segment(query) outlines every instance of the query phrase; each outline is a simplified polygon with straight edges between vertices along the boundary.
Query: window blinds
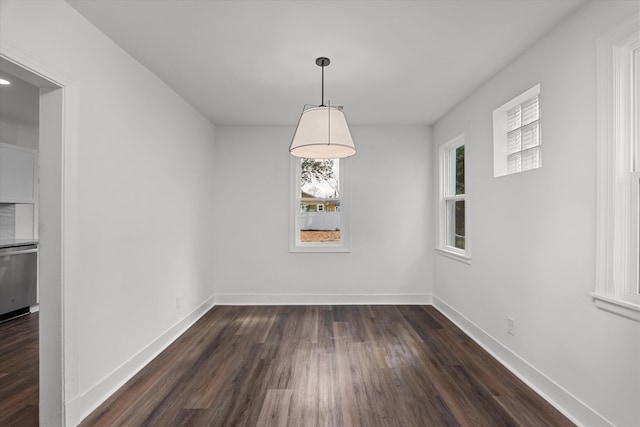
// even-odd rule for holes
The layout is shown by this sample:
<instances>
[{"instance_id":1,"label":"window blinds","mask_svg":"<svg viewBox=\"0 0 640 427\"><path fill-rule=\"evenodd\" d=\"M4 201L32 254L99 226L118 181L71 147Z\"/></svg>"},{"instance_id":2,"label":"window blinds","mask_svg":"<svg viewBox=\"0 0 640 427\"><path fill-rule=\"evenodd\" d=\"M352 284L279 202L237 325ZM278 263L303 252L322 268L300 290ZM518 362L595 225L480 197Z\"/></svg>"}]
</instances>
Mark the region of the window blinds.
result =
<instances>
[{"instance_id":1,"label":"window blinds","mask_svg":"<svg viewBox=\"0 0 640 427\"><path fill-rule=\"evenodd\" d=\"M536 168L540 166L540 141L539 106L539 98L537 94L536 96L518 105L507 112L507 163L508 173L518 172Z\"/></svg>"}]
</instances>

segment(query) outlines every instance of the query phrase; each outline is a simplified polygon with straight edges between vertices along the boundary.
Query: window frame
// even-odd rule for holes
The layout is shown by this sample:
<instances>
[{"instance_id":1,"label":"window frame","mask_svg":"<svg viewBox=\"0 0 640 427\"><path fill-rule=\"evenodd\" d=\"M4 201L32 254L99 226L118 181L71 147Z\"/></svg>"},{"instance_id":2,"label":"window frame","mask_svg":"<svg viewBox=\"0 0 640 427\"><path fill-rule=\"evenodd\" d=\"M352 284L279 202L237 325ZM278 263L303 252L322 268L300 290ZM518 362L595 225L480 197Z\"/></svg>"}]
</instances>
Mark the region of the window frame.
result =
<instances>
[{"instance_id":1,"label":"window frame","mask_svg":"<svg viewBox=\"0 0 640 427\"><path fill-rule=\"evenodd\" d=\"M289 215L289 253L347 253L351 252L350 245L350 226L349 215L350 207L348 177L348 159L344 158L340 159L332 159L339 162L340 222L340 234L341 238L339 242L300 242L300 224L301 178L301 158L290 155L290 192Z\"/></svg>"},{"instance_id":2,"label":"window frame","mask_svg":"<svg viewBox=\"0 0 640 427\"><path fill-rule=\"evenodd\" d=\"M595 291L591 293L596 307L640 322L640 264L639 253L640 237L639 233L640 209L639 203L640 181L640 164L638 134L639 125L638 108L640 93L637 88L640 72L637 68L640 45L640 18L633 17L614 28L597 40L598 80L598 102L597 219L597 236L596 282Z\"/></svg>"},{"instance_id":3,"label":"window frame","mask_svg":"<svg viewBox=\"0 0 640 427\"><path fill-rule=\"evenodd\" d=\"M469 219L469 202L467 196L468 192L467 181L467 151L465 141L465 134L463 133L450 139L439 147L439 160L438 201L439 205L438 214L438 244L436 248L436 252L442 255L465 263L470 264L471 260L469 228L468 217ZM447 244L447 237L450 233L448 221L448 202L456 202L459 201L465 201L465 249L461 249ZM451 153L455 153L460 146L465 146L465 194L459 195L450 195L448 189L451 188L450 159Z\"/></svg>"},{"instance_id":4,"label":"window frame","mask_svg":"<svg viewBox=\"0 0 640 427\"><path fill-rule=\"evenodd\" d=\"M635 38L635 44L630 52L633 70L632 75L633 94L631 108L631 155L633 163L630 180L631 180L632 231L631 235L635 237L632 250L631 257L635 262L635 266L632 265L632 278L634 278L635 288L635 302L640 304L640 116L640 31L637 31Z\"/></svg>"},{"instance_id":5,"label":"window frame","mask_svg":"<svg viewBox=\"0 0 640 427\"><path fill-rule=\"evenodd\" d=\"M493 140L494 162L494 178L526 172L542 168L542 112L540 107L541 101L541 95L540 84L538 84L509 101L493 111ZM508 151L508 144L509 134L519 129L523 129L535 121L526 124L512 130L508 130L508 113L517 106L521 106L535 97L538 97L538 145L509 154ZM538 148L539 162L538 167L515 171L510 172L508 166L509 156L531 150Z\"/></svg>"}]
</instances>

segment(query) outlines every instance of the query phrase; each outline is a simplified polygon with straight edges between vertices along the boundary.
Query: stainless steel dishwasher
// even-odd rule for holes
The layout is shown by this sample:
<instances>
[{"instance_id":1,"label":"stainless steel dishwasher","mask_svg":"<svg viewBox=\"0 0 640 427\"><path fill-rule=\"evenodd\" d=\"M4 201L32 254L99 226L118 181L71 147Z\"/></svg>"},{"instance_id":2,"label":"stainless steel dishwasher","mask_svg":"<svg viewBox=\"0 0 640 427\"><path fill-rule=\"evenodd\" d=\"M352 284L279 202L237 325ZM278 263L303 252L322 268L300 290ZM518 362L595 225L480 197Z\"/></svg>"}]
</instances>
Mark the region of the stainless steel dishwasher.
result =
<instances>
[{"instance_id":1,"label":"stainless steel dishwasher","mask_svg":"<svg viewBox=\"0 0 640 427\"><path fill-rule=\"evenodd\" d=\"M37 304L37 257L38 248L36 244L27 244L0 248L0 316L7 313L26 308Z\"/></svg>"}]
</instances>

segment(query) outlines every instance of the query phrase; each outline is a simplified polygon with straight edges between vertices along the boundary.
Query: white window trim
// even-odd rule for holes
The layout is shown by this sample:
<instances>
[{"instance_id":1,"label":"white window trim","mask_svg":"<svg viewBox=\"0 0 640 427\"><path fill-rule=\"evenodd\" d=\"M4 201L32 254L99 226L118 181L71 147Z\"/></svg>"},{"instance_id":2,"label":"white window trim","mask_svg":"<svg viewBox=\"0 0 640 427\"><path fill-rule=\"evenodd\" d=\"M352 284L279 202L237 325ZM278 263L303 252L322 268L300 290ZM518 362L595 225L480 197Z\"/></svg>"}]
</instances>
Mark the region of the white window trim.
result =
<instances>
[{"instance_id":1,"label":"white window trim","mask_svg":"<svg viewBox=\"0 0 640 427\"><path fill-rule=\"evenodd\" d=\"M537 96L540 96L540 84L537 85L511 100L493 111L493 144L494 166L494 178L530 171L542 168L542 133L541 124L539 129L540 135L539 153L540 157L540 165L536 168L523 170L512 172L508 172L508 156L507 151L508 141L507 122L508 112L515 107ZM542 112L540 108L540 116L537 122L541 123L541 118Z\"/></svg>"},{"instance_id":2,"label":"white window trim","mask_svg":"<svg viewBox=\"0 0 640 427\"><path fill-rule=\"evenodd\" d=\"M597 218L596 289L591 294L597 307L640 322L640 295L632 288L637 282L639 264L637 230L633 218L638 218L637 183L638 173L632 173L634 154L634 129L638 130L638 118L633 105L631 64L634 49L639 48L640 20L636 15L604 35L597 42L598 76L598 113Z\"/></svg>"},{"instance_id":3,"label":"white window trim","mask_svg":"<svg viewBox=\"0 0 640 427\"><path fill-rule=\"evenodd\" d=\"M435 249L436 253L454 260L469 264L471 263L471 254L470 250L471 246L468 220L469 216L469 200L467 197L468 190L467 169L467 151L465 146L465 196L446 197L446 186L448 182L449 172L449 165L447 153L465 144L465 134L463 133L451 139L440 147L439 152L439 158L438 207L438 245ZM465 200L465 250L450 246L446 244L447 227L446 220L446 200Z\"/></svg>"},{"instance_id":4,"label":"white window trim","mask_svg":"<svg viewBox=\"0 0 640 427\"><path fill-rule=\"evenodd\" d=\"M300 181L301 175L300 158L294 156L290 156L290 199L289 214L290 212L289 252L294 253L350 253L350 228L349 214L350 208L348 176L348 159L336 159L340 164L340 172L339 187L341 198L340 215L340 232L341 238L340 242L300 242L299 237L299 231L300 227L299 223L300 215L299 195L301 194Z\"/></svg>"}]
</instances>

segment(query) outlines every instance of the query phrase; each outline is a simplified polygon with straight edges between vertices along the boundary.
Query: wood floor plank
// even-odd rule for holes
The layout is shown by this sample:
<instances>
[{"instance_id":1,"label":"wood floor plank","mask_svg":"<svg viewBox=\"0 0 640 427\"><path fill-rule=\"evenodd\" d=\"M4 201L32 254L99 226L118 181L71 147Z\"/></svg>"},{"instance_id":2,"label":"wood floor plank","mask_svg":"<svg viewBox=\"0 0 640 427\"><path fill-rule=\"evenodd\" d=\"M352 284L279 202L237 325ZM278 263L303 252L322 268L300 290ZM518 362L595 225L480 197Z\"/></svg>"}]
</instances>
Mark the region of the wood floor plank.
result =
<instances>
[{"instance_id":1,"label":"wood floor plank","mask_svg":"<svg viewBox=\"0 0 640 427\"><path fill-rule=\"evenodd\" d=\"M292 393L291 389L271 389L267 391L265 398L256 426L259 427L286 427L288 422L289 405L291 401Z\"/></svg>"},{"instance_id":2,"label":"wood floor plank","mask_svg":"<svg viewBox=\"0 0 640 427\"><path fill-rule=\"evenodd\" d=\"M312 345L308 343L301 343L297 348L295 352L288 360L292 367L292 372L289 387L294 392L291 401L291 406L289 416L291 425L314 425L318 416L318 384L317 379L319 375L319 362L318 353Z\"/></svg>"},{"instance_id":3,"label":"wood floor plank","mask_svg":"<svg viewBox=\"0 0 640 427\"><path fill-rule=\"evenodd\" d=\"M496 361L433 307L409 306L276 306L272 307L215 307L155 360L146 367L102 406L84 420L81 426L296 426L365 426L369 427L478 426L572 426L569 421Z\"/></svg>"},{"instance_id":4,"label":"wood floor plank","mask_svg":"<svg viewBox=\"0 0 640 427\"><path fill-rule=\"evenodd\" d=\"M403 385L403 392L398 394L402 396L401 402L403 411L411 414L409 420L414 427L421 427L421 420L430 420L431 424L435 426L458 426L460 425L451 411L450 407L444 402L440 394L427 373L422 370L412 366L413 367L397 368L392 370L398 378L398 382Z\"/></svg>"},{"instance_id":5,"label":"wood floor plank","mask_svg":"<svg viewBox=\"0 0 640 427\"><path fill-rule=\"evenodd\" d=\"M339 382L336 357L335 353L319 353L318 358L318 393L317 397L318 401L318 426L340 426L345 425L343 415L343 397Z\"/></svg>"},{"instance_id":6,"label":"wood floor plank","mask_svg":"<svg viewBox=\"0 0 640 427\"><path fill-rule=\"evenodd\" d=\"M319 308L318 313L318 350L328 353L335 353L335 345L333 327L333 319L332 310L330 310L331 306L325 306L328 308Z\"/></svg>"}]
</instances>

